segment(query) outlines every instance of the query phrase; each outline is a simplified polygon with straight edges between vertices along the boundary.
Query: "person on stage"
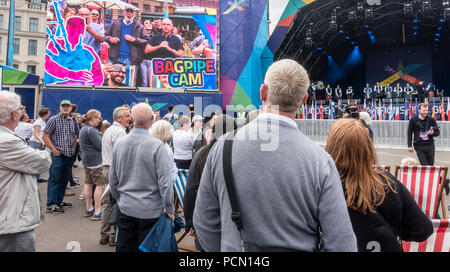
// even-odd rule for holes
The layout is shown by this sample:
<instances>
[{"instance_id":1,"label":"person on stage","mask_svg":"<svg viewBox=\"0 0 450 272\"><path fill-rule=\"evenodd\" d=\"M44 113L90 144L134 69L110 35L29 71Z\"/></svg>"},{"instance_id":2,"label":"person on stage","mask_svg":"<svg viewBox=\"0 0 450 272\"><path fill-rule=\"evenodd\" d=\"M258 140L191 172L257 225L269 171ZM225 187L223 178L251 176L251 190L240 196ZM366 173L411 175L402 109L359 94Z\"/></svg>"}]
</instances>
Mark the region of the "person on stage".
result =
<instances>
[{"instance_id":1,"label":"person on stage","mask_svg":"<svg viewBox=\"0 0 450 272\"><path fill-rule=\"evenodd\" d=\"M409 100L413 98L413 94L414 90L410 85L411 84L407 83L405 88L404 89L404 93L405 99L408 99Z\"/></svg>"},{"instance_id":2,"label":"person on stage","mask_svg":"<svg viewBox=\"0 0 450 272\"><path fill-rule=\"evenodd\" d=\"M336 101L340 100L341 98L342 100L342 88L341 90L340 85L337 85L335 91Z\"/></svg>"},{"instance_id":3,"label":"person on stage","mask_svg":"<svg viewBox=\"0 0 450 272\"><path fill-rule=\"evenodd\" d=\"M392 92L393 94L393 89L390 85L389 83L387 86L385 86L384 90L385 96L388 100L389 99L393 98Z\"/></svg>"},{"instance_id":4,"label":"person on stage","mask_svg":"<svg viewBox=\"0 0 450 272\"><path fill-rule=\"evenodd\" d=\"M375 98L378 99L382 99L383 97L383 87L378 83L380 82L377 82L374 88L375 94Z\"/></svg>"},{"instance_id":5,"label":"person on stage","mask_svg":"<svg viewBox=\"0 0 450 272\"><path fill-rule=\"evenodd\" d=\"M418 85L416 87L415 94L418 99L420 103L424 102L425 95L425 91L424 82L422 81L420 81Z\"/></svg>"},{"instance_id":6,"label":"person on stage","mask_svg":"<svg viewBox=\"0 0 450 272\"><path fill-rule=\"evenodd\" d=\"M352 86L348 86L347 90L346 91L346 98L349 99L353 99L354 93L353 88L352 90Z\"/></svg>"},{"instance_id":7,"label":"person on stage","mask_svg":"<svg viewBox=\"0 0 450 272\"><path fill-rule=\"evenodd\" d=\"M325 89L326 95L326 100L328 101L332 100L333 94L332 96L333 92L333 90L330 85L329 83Z\"/></svg>"},{"instance_id":8,"label":"person on stage","mask_svg":"<svg viewBox=\"0 0 450 272\"><path fill-rule=\"evenodd\" d=\"M421 165L434 165L435 156L435 152L434 137L438 137L440 133L436 120L428 115L429 107L427 103L420 103L419 106L419 115L416 116L410 119L408 127L407 137L408 137L407 143L409 152L413 152L415 150Z\"/></svg>"},{"instance_id":9,"label":"person on stage","mask_svg":"<svg viewBox=\"0 0 450 272\"><path fill-rule=\"evenodd\" d=\"M364 96L364 98L367 100L371 100L372 98L372 94L373 90L370 86L368 82L363 90Z\"/></svg>"},{"instance_id":10,"label":"person on stage","mask_svg":"<svg viewBox=\"0 0 450 272\"><path fill-rule=\"evenodd\" d=\"M394 97L397 98L402 98L403 96L403 90L401 86L400 87L400 83L397 83L396 86L393 91L394 93Z\"/></svg>"}]
</instances>

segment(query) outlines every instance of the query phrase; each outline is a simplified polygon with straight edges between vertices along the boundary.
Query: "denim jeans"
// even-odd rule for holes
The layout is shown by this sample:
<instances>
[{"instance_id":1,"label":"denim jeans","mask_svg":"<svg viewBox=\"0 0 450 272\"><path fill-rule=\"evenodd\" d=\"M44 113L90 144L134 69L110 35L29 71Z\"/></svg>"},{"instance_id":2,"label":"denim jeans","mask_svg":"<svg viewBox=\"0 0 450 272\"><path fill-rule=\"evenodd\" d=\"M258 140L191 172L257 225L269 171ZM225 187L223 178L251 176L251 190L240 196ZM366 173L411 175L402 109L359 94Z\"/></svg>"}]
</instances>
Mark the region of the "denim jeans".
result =
<instances>
[{"instance_id":1,"label":"denim jeans","mask_svg":"<svg viewBox=\"0 0 450 272\"><path fill-rule=\"evenodd\" d=\"M123 63L128 66L132 66L131 57L118 57L117 60L118 61Z\"/></svg>"},{"instance_id":2,"label":"denim jeans","mask_svg":"<svg viewBox=\"0 0 450 272\"><path fill-rule=\"evenodd\" d=\"M73 163L73 158L62 155L56 157L51 153L52 163L50 169L49 177L47 187L47 208L53 207L62 203L66 189L67 185L67 181L69 180L72 169Z\"/></svg>"},{"instance_id":3,"label":"denim jeans","mask_svg":"<svg viewBox=\"0 0 450 272\"><path fill-rule=\"evenodd\" d=\"M140 68L142 80L142 87L149 87L150 78L152 67L152 60L143 60L141 64L140 63Z\"/></svg>"},{"instance_id":4,"label":"denim jeans","mask_svg":"<svg viewBox=\"0 0 450 272\"><path fill-rule=\"evenodd\" d=\"M33 149L44 150L44 146L39 142L31 141L29 141L29 146L33 148ZM41 177L39 173L37 176L38 181L40 178L41 180Z\"/></svg>"}]
</instances>

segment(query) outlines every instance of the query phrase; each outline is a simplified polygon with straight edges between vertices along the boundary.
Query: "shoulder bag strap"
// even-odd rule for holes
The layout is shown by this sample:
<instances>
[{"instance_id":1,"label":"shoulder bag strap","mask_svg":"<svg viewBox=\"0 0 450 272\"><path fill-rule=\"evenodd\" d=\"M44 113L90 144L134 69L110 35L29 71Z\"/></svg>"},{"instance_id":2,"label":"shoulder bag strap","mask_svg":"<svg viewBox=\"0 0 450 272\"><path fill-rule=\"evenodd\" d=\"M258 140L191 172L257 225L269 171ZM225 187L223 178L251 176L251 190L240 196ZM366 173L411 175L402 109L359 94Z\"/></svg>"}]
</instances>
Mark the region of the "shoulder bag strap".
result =
<instances>
[{"instance_id":1,"label":"shoulder bag strap","mask_svg":"<svg viewBox=\"0 0 450 272\"><path fill-rule=\"evenodd\" d=\"M241 241L242 251L245 251L245 249L242 232L243 228L239 206L237 199L236 192L234 185L235 182L232 171L232 151L233 139L235 132L235 130L227 135L224 141L223 156L223 165L224 177L228 195L230 200L230 203L232 211L231 217L233 221L236 225L240 233Z\"/></svg>"}]
</instances>

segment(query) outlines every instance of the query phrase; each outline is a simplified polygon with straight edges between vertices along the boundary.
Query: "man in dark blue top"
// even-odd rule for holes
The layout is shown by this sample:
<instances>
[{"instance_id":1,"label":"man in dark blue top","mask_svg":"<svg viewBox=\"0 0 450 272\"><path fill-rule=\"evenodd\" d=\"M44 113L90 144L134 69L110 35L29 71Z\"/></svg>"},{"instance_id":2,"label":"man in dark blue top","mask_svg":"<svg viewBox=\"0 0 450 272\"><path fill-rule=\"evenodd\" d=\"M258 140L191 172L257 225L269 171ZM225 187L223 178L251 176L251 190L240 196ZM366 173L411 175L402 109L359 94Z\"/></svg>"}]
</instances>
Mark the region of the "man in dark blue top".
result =
<instances>
[{"instance_id":1,"label":"man in dark blue top","mask_svg":"<svg viewBox=\"0 0 450 272\"><path fill-rule=\"evenodd\" d=\"M145 48L145 52L146 54L150 53L154 53L154 58L180 58L183 56L184 48L182 43L180 39L172 34L173 26L173 22L169 19L166 18L162 20L162 33L153 36L148 43Z\"/></svg>"},{"instance_id":2,"label":"man in dark blue top","mask_svg":"<svg viewBox=\"0 0 450 272\"><path fill-rule=\"evenodd\" d=\"M105 32L105 40L110 44L109 53L109 57L111 62L119 61L126 64L127 66L138 65L142 62L143 55L142 51L142 47L146 45L149 37L146 30L142 24L135 19L136 14L135 9L132 5L127 4L125 9L123 12L124 17L116 19Z\"/></svg>"}]
</instances>

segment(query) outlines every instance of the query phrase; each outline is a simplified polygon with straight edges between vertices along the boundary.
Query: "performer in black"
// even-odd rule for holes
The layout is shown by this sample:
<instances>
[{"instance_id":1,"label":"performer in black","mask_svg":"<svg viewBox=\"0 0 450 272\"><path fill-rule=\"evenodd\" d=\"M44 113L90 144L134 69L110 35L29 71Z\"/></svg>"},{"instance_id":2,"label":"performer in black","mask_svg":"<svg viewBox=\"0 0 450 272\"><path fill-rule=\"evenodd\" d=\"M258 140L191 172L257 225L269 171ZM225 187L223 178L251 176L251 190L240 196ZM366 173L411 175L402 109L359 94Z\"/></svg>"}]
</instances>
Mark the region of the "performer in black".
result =
<instances>
[{"instance_id":1,"label":"performer in black","mask_svg":"<svg viewBox=\"0 0 450 272\"><path fill-rule=\"evenodd\" d=\"M425 89L423 81L420 81L418 85L417 84L416 89L414 93L417 97L420 103L424 102L425 94Z\"/></svg>"},{"instance_id":2,"label":"performer in black","mask_svg":"<svg viewBox=\"0 0 450 272\"><path fill-rule=\"evenodd\" d=\"M335 91L335 98L337 102L339 100L342 99L342 88L341 90L340 85L337 85Z\"/></svg>"},{"instance_id":3,"label":"performer in black","mask_svg":"<svg viewBox=\"0 0 450 272\"><path fill-rule=\"evenodd\" d=\"M331 101L333 97L333 90L330 85L329 83L325 89L326 95L326 99L329 103L330 99Z\"/></svg>"},{"instance_id":4,"label":"performer in black","mask_svg":"<svg viewBox=\"0 0 450 272\"><path fill-rule=\"evenodd\" d=\"M352 86L348 86L347 90L346 91L346 99L353 99L354 93L353 88L352 90Z\"/></svg>"},{"instance_id":5,"label":"performer in black","mask_svg":"<svg viewBox=\"0 0 450 272\"><path fill-rule=\"evenodd\" d=\"M422 102L419 106L419 115L416 116L410 119L407 133L408 141L407 143L409 152L414 152L414 148L421 165L433 165L435 157L435 147L433 138L439 136L440 132L436 120L429 116L428 115L428 104Z\"/></svg>"}]
</instances>

